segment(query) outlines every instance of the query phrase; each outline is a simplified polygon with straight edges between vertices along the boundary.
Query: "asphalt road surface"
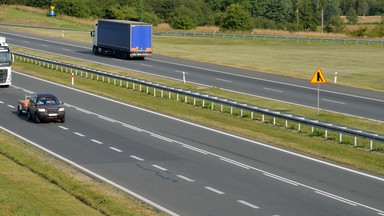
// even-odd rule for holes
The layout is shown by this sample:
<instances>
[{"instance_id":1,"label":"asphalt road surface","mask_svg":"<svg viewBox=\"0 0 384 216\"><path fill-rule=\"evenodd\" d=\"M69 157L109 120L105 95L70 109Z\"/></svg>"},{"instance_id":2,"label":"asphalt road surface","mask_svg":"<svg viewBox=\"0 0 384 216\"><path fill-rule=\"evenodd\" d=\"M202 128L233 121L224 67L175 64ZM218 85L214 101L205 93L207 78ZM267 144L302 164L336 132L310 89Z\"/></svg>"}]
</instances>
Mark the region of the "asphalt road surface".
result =
<instances>
[{"instance_id":1,"label":"asphalt road surface","mask_svg":"<svg viewBox=\"0 0 384 216\"><path fill-rule=\"evenodd\" d=\"M47 38L42 36L30 35L3 29L0 29L0 35L5 36L10 45L28 48L86 61L95 62L115 67L178 80L182 81L182 73L185 72L187 82L209 86L213 86L245 94L277 100L309 107L317 108L317 85L309 82L315 70L308 73L307 79L296 79L257 72L216 65L160 56L156 55L143 61L131 60L123 60L110 57L93 55L91 48L91 44L86 44L69 41L56 38ZM322 109L375 120L384 122L384 93L375 92L371 91L328 84L321 84L320 93L320 109Z\"/></svg>"},{"instance_id":2,"label":"asphalt road surface","mask_svg":"<svg viewBox=\"0 0 384 216\"><path fill-rule=\"evenodd\" d=\"M0 126L21 135L33 142L113 182L138 194L167 209L171 215L267 215L275 216L326 215L341 216L384 215L384 179L379 177L285 150L266 144L201 126L126 104L31 77L15 72L13 76L13 86L6 88L0 88ZM24 98L24 94L33 92L51 92L65 102L66 114L66 123L37 123L27 120L26 114L19 116L16 111L17 100Z\"/></svg>"}]
</instances>

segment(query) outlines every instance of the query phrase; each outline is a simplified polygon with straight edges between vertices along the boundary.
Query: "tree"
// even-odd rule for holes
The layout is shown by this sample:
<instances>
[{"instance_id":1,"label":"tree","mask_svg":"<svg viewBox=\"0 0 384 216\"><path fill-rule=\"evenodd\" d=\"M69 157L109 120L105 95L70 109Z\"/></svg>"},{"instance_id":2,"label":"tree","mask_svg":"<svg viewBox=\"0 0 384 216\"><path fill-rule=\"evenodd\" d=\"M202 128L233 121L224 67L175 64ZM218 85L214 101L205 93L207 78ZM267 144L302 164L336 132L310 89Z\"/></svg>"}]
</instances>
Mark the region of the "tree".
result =
<instances>
[{"instance_id":1,"label":"tree","mask_svg":"<svg viewBox=\"0 0 384 216\"><path fill-rule=\"evenodd\" d=\"M227 9L223 16L223 18L220 23L220 28L224 29L225 30L252 30L251 19L249 12L245 11L240 4L231 4Z\"/></svg>"},{"instance_id":2,"label":"tree","mask_svg":"<svg viewBox=\"0 0 384 216\"><path fill-rule=\"evenodd\" d=\"M358 9L357 9L359 14L364 17L365 17L365 16L369 9L369 6L366 0L360 0L358 3Z\"/></svg>"},{"instance_id":3,"label":"tree","mask_svg":"<svg viewBox=\"0 0 384 216\"><path fill-rule=\"evenodd\" d=\"M315 10L315 6L311 1L307 0L304 0L300 2L298 6L298 14L299 23L305 31L315 31L319 22L316 16Z\"/></svg>"},{"instance_id":4,"label":"tree","mask_svg":"<svg viewBox=\"0 0 384 216\"><path fill-rule=\"evenodd\" d=\"M268 19L270 19L276 22L277 23L287 23L290 21L292 10L292 4L291 0L270 0L267 5L266 8L265 14L262 16Z\"/></svg>"},{"instance_id":5,"label":"tree","mask_svg":"<svg viewBox=\"0 0 384 216\"><path fill-rule=\"evenodd\" d=\"M357 14L355 10L353 8L349 8L349 9L346 15L346 18L350 24L356 24L358 20Z\"/></svg>"}]
</instances>

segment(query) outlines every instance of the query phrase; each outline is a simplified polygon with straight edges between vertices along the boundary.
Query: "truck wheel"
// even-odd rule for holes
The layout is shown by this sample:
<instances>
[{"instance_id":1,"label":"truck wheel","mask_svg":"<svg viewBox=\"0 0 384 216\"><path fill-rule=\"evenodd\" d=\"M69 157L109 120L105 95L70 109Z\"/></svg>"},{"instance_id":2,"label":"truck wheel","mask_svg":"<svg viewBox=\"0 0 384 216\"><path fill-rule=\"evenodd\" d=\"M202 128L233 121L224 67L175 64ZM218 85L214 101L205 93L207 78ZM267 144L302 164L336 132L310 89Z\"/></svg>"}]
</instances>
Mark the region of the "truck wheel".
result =
<instances>
[{"instance_id":1,"label":"truck wheel","mask_svg":"<svg viewBox=\"0 0 384 216\"><path fill-rule=\"evenodd\" d=\"M93 46L93 52L94 54L98 54L98 47L97 46Z\"/></svg>"}]
</instances>

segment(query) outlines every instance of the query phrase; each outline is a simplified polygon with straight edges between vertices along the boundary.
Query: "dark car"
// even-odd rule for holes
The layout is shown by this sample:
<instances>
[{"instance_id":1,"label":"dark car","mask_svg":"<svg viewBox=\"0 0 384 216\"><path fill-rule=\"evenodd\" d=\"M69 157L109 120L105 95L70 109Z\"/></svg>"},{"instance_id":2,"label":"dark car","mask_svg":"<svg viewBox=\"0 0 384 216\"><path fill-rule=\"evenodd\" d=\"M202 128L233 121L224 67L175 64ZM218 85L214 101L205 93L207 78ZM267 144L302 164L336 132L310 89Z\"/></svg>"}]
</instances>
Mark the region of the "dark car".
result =
<instances>
[{"instance_id":1,"label":"dark car","mask_svg":"<svg viewBox=\"0 0 384 216\"><path fill-rule=\"evenodd\" d=\"M29 102L27 113L28 115L28 119L35 120L36 123L40 123L42 121L57 120L55 121L60 120L61 122L65 122L65 110L62 102L58 100L58 98L52 94L46 93L41 93L37 94L33 94L30 99Z\"/></svg>"}]
</instances>

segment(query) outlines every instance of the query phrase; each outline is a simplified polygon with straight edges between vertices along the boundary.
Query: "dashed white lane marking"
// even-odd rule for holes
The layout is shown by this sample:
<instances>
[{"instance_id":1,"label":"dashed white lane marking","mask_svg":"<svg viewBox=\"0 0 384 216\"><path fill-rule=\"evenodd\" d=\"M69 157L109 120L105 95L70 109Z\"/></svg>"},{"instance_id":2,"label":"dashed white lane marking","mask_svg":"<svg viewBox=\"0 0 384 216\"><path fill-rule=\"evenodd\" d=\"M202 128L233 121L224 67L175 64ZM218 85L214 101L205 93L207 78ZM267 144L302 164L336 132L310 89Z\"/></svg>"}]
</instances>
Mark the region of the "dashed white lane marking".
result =
<instances>
[{"instance_id":1,"label":"dashed white lane marking","mask_svg":"<svg viewBox=\"0 0 384 216\"><path fill-rule=\"evenodd\" d=\"M102 143L103 145L103 142L93 139L90 140L93 142L101 145Z\"/></svg>"},{"instance_id":2,"label":"dashed white lane marking","mask_svg":"<svg viewBox=\"0 0 384 216\"><path fill-rule=\"evenodd\" d=\"M236 161L234 160L222 157L219 159L221 160L232 164L246 169L250 169L250 166L247 165Z\"/></svg>"},{"instance_id":3,"label":"dashed white lane marking","mask_svg":"<svg viewBox=\"0 0 384 216\"><path fill-rule=\"evenodd\" d=\"M206 189L218 194L221 195L225 194L225 193L221 191L211 187L205 187Z\"/></svg>"},{"instance_id":4,"label":"dashed white lane marking","mask_svg":"<svg viewBox=\"0 0 384 216\"><path fill-rule=\"evenodd\" d=\"M43 44L40 45L44 47L49 47L49 45Z\"/></svg>"},{"instance_id":5,"label":"dashed white lane marking","mask_svg":"<svg viewBox=\"0 0 384 216\"><path fill-rule=\"evenodd\" d=\"M134 155L130 155L130 157L139 161L144 161L144 159Z\"/></svg>"},{"instance_id":6,"label":"dashed white lane marking","mask_svg":"<svg viewBox=\"0 0 384 216\"><path fill-rule=\"evenodd\" d=\"M153 67L153 65L144 64L140 64L143 66L148 67Z\"/></svg>"},{"instance_id":7,"label":"dashed white lane marking","mask_svg":"<svg viewBox=\"0 0 384 216\"><path fill-rule=\"evenodd\" d=\"M110 149L115 151L118 152L123 152L123 150L118 149L114 147L109 147Z\"/></svg>"},{"instance_id":8,"label":"dashed white lane marking","mask_svg":"<svg viewBox=\"0 0 384 216\"><path fill-rule=\"evenodd\" d=\"M1 101L0 100L0 104L3 104L5 102Z\"/></svg>"},{"instance_id":9,"label":"dashed white lane marking","mask_svg":"<svg viewBox=\"0 0 384 216\"><path fill-rule=\"evenodd\" d=\"M263 88L266 90L278 92L281 92L279 93L283 92L283 91L275 89L269 88Z\"/></svg>"},{"instance_id":10,"label":"dashed white lane marking","mask_svg":"<svg viewBox=\"0 0 384 216\"><path fill-rule=\"evenodd\" d=\"M15 106L11 105L6 105L11 108L17 108Z\"/></svg>"},{"instance_id":11,"label":"dashed white lane marking","mask_svg":"<svg viewBox=\"0 0 384 216\"><path fill-rule=\"evenodd\" d=\"M326 192L320 191L315 191L315 193L331 198L342 202L353 206L357 206L358 205L354 202L350 200L334 195Z\"/></svg>"},{"instance_id":12,"label":"dashed white lane marking","mask_svg":"<svg viewBox=\"0 0 384 216\"><path fill-rule=\"evenodd\" d=\"M219 81L231 83L232 81L218 78L215 79Z\"/></svg>"},{"instance_id":13,"label":"dashed white lane marking","mask_svg":"<svg viewBox=\"0 0 384 216\"><path fill-rule=\"evenodd\" d=\"M173 140L163 136L152 133L150 135L156 138L169 142L173 142Z\"/></svg>"},{"instance_id":14,"label":"dashed white lane marking","mask_svg":"<svg viewBox=\"0 0 384 216\"><path fill-rule=\"evenodd\" d=\"M81 137L85 137L85 135L78 132L73 132L74 134Z\"/></svg>"},{"instance_id":15,"label":"dashed white lane marking","mask_svg":"<svg viewBox=\"0 0 384 216\"><path fill-rule=\"evenodd\" d=\"M61 50L68 51L73 51L70 49L64 48Z\"/></svg>"},{"instance_id":16,"label":"dashed white lane marking","mask_svg":"<svg viewBox=\"0 0 384 216\"><path fill-rule=\"evenodd\" d=\"M335 103L345 105L346 103L338 101L326 99L321 99L324 101Z\"/></svg>"},{"instance_id":17,"label":"dashed white lane marking","mask_svg":"<svg viewBox=\"0 0 384 216\"><path fill-rule=\"evenodd\" d=\"M300 184L300 183L284 178L280 176L269 173L262 173L266 176L273 178L277 180L282 181L289 184L296 186L299 186Z\"/></svg>"},{"instance_id":18,"label":"dashed white lane marking","mask_svg":"<svg viewBox=\"0 0 384 216\"><path fill-rule=\"evenodd\" d=\"M57 126L60 128L64 130L70 130L66 127L62 126Z\"/></svg>"},{"instance_id":19,"label":"dashed white lane marking","mask_svg":"<svg viewBox=\"0 0 384 216\"><path fill-rule=\"evenodd\" d=\"M259 209L260 207L257 206L247 202L243 200L238 200L236 201L242 204L255 209Z\"/></svg>"},{"instance_id":20,"label":"dashed white lane marking","mask_svg":"<svg viewBox=\"0 0 384 216\"><path fill-rule=\"evenodd\" d=\"M190 182L194 182L195 180L189 178L181 175L178 175L176 176L186 181Z\"/></svg>"},{"instance_id":21,"label":"dashed white lane marking","mask_svg":"<svg viewBox=\"0 0 384 216\"><path fill-rule=\"evenodd\" d=\"M201 153L207 155L210 153L206 151L195 147L189 146L191 145L183 144L182 146L188 149Z\"/></svg>"},{"instance_id":22,"label":"dashed white lane marking","mask_svg":"<svg viewBox=\"0 0 384 216\"><path fill-rule=\"evenodd\" d=\"M163 171L167 171L167 169L162 167L155 164L152 165L152 166Z\"/></svg>"}]
</instances>

